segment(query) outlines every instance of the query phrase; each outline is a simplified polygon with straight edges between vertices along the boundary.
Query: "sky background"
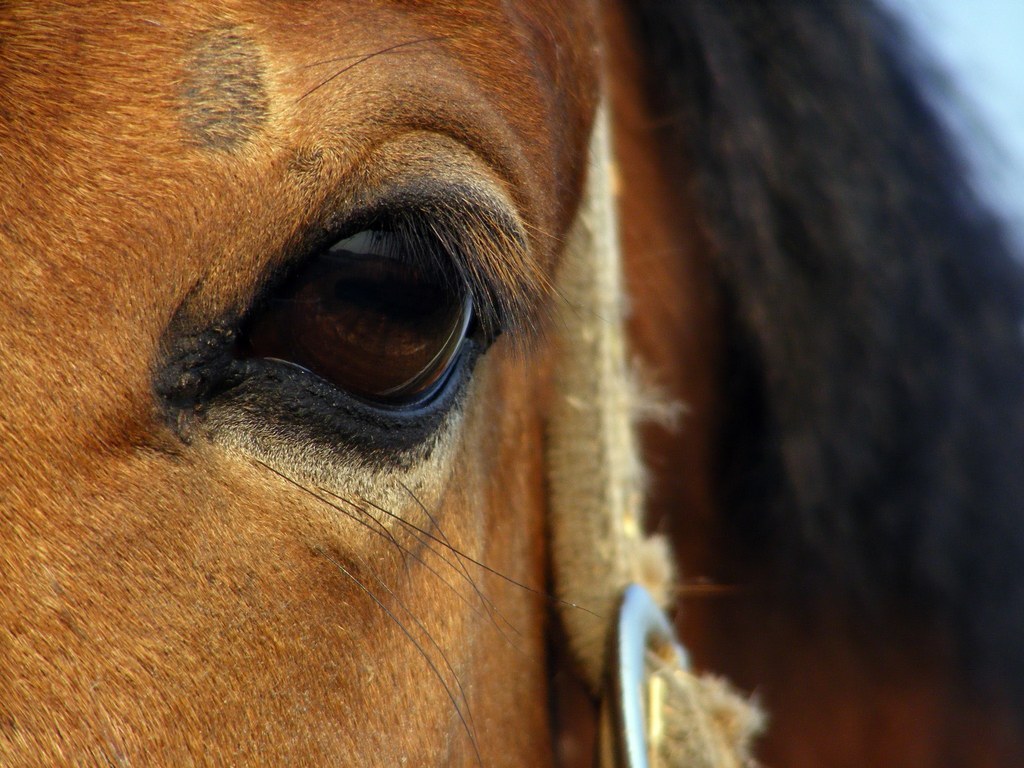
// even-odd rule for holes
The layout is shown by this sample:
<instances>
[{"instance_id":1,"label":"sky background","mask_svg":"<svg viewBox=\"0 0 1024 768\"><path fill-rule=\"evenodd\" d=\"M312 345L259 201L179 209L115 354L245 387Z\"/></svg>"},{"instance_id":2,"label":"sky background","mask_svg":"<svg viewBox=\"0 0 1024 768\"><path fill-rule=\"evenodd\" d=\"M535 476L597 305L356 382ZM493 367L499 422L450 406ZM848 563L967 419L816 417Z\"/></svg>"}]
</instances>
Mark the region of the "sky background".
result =
<instances>
[{"instance_id":1,"label":"sky background","mask_svg":"<svg viewBox=\"0 0 1024 768\"><path fill-rule=\"evenodd\" d=\"M1024 256L1024 0L882 0L907 22L926 51L951 78L956 104L938 104L966 149L978 187L1011 224L1019 252Z\"/></svg>"}]
</instances>

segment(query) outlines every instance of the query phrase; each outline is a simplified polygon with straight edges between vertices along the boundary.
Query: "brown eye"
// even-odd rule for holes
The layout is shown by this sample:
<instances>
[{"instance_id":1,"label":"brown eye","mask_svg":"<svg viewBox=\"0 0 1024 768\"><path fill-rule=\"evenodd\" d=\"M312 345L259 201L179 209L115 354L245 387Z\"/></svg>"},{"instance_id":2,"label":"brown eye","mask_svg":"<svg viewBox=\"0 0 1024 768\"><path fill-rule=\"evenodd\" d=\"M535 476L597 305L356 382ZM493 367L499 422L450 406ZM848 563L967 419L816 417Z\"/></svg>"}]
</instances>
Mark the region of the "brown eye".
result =
<instances>
[{"instance_id":1,"label":"brown eye","mask_svg":"<svg viewBox=\"0 0 1024 768\"><path fill-rule=\"evenodd\" d=\"M413 401L427 394L442 381L455 360L472 319L472 301L465 290L457 290L434 269L402 259L395 236L385 232L363 231L332 246L312 259L269 298L262 310L251 320L241 342L242 353L248 357L271 358L301 366L331 382L335 387L368 400L389 404Z\"/></svg>"}]
</instances>

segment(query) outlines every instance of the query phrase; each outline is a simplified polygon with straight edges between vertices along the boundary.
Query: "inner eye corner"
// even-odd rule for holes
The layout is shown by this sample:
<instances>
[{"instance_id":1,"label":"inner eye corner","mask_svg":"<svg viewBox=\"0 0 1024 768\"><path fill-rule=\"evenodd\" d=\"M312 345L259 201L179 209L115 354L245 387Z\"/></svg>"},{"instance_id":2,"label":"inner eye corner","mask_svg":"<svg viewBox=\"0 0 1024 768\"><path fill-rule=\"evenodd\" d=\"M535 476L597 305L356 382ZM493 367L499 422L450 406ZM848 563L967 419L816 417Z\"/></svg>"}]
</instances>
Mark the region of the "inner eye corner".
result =
<instances>
[{"instance_id":1,"label":"inner eye corner","mask_svg":"<svg viewBox=\"0 0 1024 768\"><path fill-rule=\"evenodd\" d=\"M475 325L472 290L431 251L437 244L410 241L401 231L385 229L379 221L354 233L350 230L330 244L313 251L294 270L272 283L241 324L235 354L241 359L260 359L297 366L323 379L341 391L371 405L384 408L411 407L430 400L446 383Z\"/></svg>"}]
</instances>

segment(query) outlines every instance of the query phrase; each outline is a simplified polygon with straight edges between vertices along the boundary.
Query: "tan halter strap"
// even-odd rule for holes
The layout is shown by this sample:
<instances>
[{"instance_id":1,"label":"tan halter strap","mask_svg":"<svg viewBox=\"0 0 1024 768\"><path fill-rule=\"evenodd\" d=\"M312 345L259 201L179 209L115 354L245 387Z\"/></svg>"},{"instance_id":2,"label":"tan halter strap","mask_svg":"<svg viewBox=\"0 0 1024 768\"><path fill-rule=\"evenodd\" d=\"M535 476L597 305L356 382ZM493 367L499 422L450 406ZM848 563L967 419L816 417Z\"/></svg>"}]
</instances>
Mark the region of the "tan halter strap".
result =
<instances>
[{"instance_id":1,"label":"tan halter strap","mask_svg":"<svg viewBox=\"0 0 1024 768\"><path fill-rule=\"evenodd\" d=\"M550 474L554 577L570 649L591 691L602 700L600 764L603 768L640 768L648 766L729 767L752 764L748 745L762 718L721 681L689 673L684 653L663 610L674 591L674 568L666 541L645 535L642 472L634 426L636 387L628 362L624 322L624 299L609 116L605 105L598 111L592 136L586 189L558 279L560 345L556 367L556 396L549 427L547 460Z\"/></svg>"}]
</instances>

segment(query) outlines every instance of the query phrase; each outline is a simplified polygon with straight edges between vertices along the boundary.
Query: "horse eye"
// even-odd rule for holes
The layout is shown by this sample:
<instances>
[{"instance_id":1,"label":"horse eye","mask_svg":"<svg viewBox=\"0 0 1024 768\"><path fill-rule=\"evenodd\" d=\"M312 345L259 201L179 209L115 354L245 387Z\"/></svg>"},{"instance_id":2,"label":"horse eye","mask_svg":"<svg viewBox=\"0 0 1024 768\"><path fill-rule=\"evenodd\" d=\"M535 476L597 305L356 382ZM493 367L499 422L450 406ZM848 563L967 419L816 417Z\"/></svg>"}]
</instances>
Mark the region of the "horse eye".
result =
<instances>
[{"instance_id":1,"label":"horse eye","mask_svg":"<svg viewBox=\"0 0 1024 768\"><path fill-rule=\"evenodd\" d=\"M251 318L239 341L242 356L274 359L306 368L344 391L373 402L394 405L420 400L438 389L454 363L472 320L472 298L430 267L403 258L397 237L386 232L364 231L339 242L312 258L268 299L255 316Z\"/></svg>"}]
</instances>

